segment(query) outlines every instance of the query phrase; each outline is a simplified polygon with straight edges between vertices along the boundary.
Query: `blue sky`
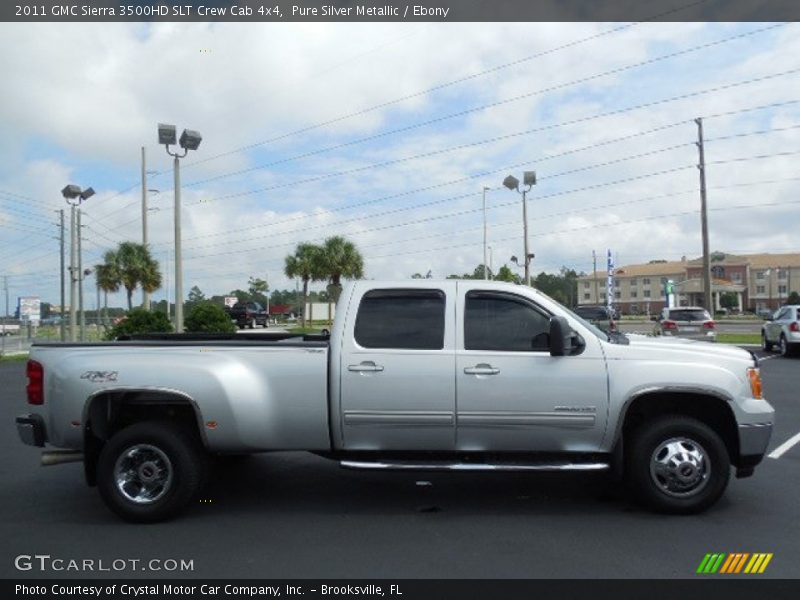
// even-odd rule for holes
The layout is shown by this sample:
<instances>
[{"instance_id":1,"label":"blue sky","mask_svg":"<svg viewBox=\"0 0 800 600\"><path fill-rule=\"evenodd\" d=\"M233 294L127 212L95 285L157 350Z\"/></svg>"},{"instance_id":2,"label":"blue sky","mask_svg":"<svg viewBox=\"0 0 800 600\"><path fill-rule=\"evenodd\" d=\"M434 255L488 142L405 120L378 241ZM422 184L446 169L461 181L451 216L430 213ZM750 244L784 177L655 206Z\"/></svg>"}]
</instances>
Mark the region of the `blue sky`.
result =
<instances>
[{"instance_id":1,"label":"blue sky","mask_svg":"<svg viewBox=\"0 0 800 600\"><path fill-rule=\"evenodd\" d=\"M0 274L9 275L10 296L33 295L58 303L58 252L54 211L66 207L58 191L69 182L98 191L85 205L85 265L92 265L119 240L141 240L139 147L146 146L151 187L150 238L156 258L164 262L172 245L172 172L170 159L156 143L156 122L201 130L205 140L183 163L185 291L197 284L208 296L244 286L250 275L267 278L272 288L294 288L282 274L283 259L297 243L343 233L360 246L370 278L403 278L430 270L438 277L472 270L482 261L481 189L486 184L490 243L495 269L522 251L520 197L499 186L509 165L518 178L526 168L538 171L539 183L530 194L529 211L534 270L590 269L592 249L602 255L610 247L621 264L700 255L699 206L695 117L704 115L712 248L732 252L800 252L793 234L798 226L796 151L800 151L800 73L778 74L800 68L797 24L502 24L194 24L2 24L0 63L10 92L0 112L5 137L0 142ZM638 63L682 51L687 53L631 68ZM621 111L647 102L650 108Z\"/></svg>"}]
</instances>

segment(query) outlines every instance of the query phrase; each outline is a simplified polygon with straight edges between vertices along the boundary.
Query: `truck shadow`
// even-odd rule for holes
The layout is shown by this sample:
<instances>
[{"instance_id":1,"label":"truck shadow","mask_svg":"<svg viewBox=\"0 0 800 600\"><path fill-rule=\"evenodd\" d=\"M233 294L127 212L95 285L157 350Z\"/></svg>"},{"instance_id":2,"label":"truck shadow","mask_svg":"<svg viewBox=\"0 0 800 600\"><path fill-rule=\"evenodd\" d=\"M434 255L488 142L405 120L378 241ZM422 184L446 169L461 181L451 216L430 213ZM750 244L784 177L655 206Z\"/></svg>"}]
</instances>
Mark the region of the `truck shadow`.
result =
<instances>
[{"instance_id":1,"label":"truck shadow","mask_svg":"<svg viewBox=\"0 0 800 600\"><path fill-rule=\"evenodd\" d=\"M474 473L355 471L340 468L337 462L305 453L276 453L245 457L214 459L208 483L202 493L201 502L226 506L225 510L256 511L272 510L291 513L328 514L396 514L413 512L424 513L478 514L501 513L569 514L575 512L639 512L640 508L626 498L621 485L612 481L607 474L565 473Z\"/></svg>"}]
</instances>

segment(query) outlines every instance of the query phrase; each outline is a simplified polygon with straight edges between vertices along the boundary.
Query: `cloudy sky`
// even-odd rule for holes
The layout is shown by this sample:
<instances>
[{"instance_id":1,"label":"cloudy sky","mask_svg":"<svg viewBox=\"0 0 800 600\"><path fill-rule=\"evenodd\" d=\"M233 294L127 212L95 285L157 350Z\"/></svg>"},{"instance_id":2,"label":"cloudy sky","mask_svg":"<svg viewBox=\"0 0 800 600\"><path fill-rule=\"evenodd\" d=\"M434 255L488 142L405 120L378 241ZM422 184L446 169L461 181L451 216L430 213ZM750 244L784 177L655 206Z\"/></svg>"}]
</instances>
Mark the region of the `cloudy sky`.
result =
<instances>
[{"instance_id":1,"label":"cloudy sky","mask_svg":"<svg viewBox=\"0 0 800 600\"><path fill-rule=\"evenodd\" d=\"M204 142L182 162L185 292L196 284L209 296L245 286L249 276L267 277L272 289L295 287L282 273L284 258L299 243L341 233L355 242L365 257L368 278L405 278L429 271L436 277L473 270L482 260L482 187L487 186L489 237L495 269L522 252L521 199L500 185L505 175L534 169L540 179L528 198L534 272L568 267L590 272L593 249L601 256L610 248L620 264L698 256L701 250L695 117L704 117L712 249L737 253L799 251L800 209L800 24L723 24L505 24L501 23L423 24L4 24L0 25L0 69L5 81L0 121L0 274L8 276L10 296L35 295L58 304L57 210L66 207L59 190L69 182L98 191L84 206L84 265L92 265L121 240L141 240L140 147L146 147L151 188L150 239L155 257L164 264L173 245L173 185L171 160L157 143L156 124L161 121L200 131Z\"/></svg>"}]
</instances>

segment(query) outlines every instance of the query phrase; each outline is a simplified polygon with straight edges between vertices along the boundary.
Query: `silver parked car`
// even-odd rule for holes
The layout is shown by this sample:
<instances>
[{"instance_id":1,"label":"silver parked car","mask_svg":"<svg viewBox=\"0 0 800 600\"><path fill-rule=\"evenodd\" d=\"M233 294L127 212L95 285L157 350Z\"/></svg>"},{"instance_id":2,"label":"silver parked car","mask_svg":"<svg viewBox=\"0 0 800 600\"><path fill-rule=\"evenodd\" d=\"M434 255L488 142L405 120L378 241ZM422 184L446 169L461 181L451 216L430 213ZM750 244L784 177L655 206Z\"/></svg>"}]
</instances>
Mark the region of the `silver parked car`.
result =
<instances>
[{"instance_id":1,"label":"silver parked car","mask_svg":"<svg viewBox=\"0 0 800 600\"><path fill-rule=\"evenodd\" d=\"M787 356L800 347L800 305L788 305L777 310L762 327L762 346L764 350L771 351L776 345L782 355Z\"/></svg>"},{"instance_id":2,"label":"silver parked car","mask_svg":"<svg viewBox=\"0 0 800 600\"><path fill-rule=\"evenodd\" d=\"M658 323L655 330L655 335L671 336L711 342L716 341L716 325L708 311L701 307L672 307L663 309L661 315L657 318Z\"/></svg>"}]
</instances>

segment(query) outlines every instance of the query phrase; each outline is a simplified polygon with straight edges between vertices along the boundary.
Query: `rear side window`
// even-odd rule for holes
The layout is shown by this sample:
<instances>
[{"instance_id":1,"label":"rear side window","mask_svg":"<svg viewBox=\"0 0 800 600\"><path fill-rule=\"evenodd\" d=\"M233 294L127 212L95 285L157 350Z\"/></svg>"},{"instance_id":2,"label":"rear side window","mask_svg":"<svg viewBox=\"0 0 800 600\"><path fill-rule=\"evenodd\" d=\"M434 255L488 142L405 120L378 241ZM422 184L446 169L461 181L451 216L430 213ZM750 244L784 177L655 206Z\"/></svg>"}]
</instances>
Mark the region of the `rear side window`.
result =
<instances>
[{"instance_id":1,"label":"rear side window","mask_svg":"<svg viewBox=\"0 0 800 600\"><path fill-rule=\"evenodd\" d=\"M682 310L670 310L668 318L675 321L699 321L710 320L710 316L707 311L701 309L687 310Z\"/></svg>"},{"instance_id":2,"label":"rear side window","mask_svg":"<svg viewBox=\"0 0 800 600\"><path fill-rule=\"evenodd\" d=\"M542 351L549 349L549 316L534 307L526 301L509 294L500 294L493 292L469 292L466 297L464 343L466 350L506 351Z\"/></svg>"},{"instance_id":3,"label":"rear side window","mask_svg":"<svg viewBox=\"0 0 800 600\"><path fill-rule=\"evenodd\" d=\"M372 290L363 296L359 307L354 333L356 342L361 346L367 348L437 350L444 349L445 303L445 294L439 290L399 290Z\"/></svg>"}]
</instances>

